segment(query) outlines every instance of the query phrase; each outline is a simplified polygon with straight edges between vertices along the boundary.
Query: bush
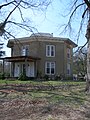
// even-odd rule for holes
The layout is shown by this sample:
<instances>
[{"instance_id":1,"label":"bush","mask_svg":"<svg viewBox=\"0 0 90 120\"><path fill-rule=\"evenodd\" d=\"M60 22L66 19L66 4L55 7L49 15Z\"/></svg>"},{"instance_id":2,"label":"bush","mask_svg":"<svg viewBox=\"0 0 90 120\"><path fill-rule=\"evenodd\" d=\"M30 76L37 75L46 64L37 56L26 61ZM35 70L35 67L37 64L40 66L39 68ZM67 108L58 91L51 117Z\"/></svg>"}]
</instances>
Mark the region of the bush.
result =
<instances>
[{"instance_id":1,"label":"bush","mask_svg":"<svg viewBox=\"0 0 90 120\"><path fill-rule=\"evenodd\" d=\"M55 80L61 80L61 81L65 80L65 75L61 74L60 75L56 75L55 78Z\"/></svg>"},{"instance_id":2,"label":"bush","mask_svg":"<svg viewBox=\"0 0 90 120\"><path fill-rule=\"evenodd\" d=\"M28 78L25 73L21 73L19 77L18 76L18 80L22 80L23 81L28 79Z\"/></svg>"},{"instance_id":3,"label":"bush","mask_svg":"<svg viewBox=\"0 0 90 120\"><path fill-rule=\"evenodd\" d=\"M45 80L49 80L49 76L47 75L45 75L44 78Z\"/></svg>"},{"instance_id":4,"label":"bush","mask_svg":"<svg viewBox=\"0 0 90 120\"><path fill-rule=\"evenodd\" d=\"M61 80L61 76L60 75L56 75L58 76L55 76L55 80Z\"/></svg>"},{"instance_id":5,"label":"bush","mask_svg":"<svg viewBox=\"0 0 90 120\"><path fill-rule=\"evenodd\" d=\"M41 71L37 71L37 78L43 79L42 78L42 72Z\"/></svg>"},{"instance_id":6,"label":"bush","mask_svg":"<svg viewBox=\"0 0 90 120\"><path fill-rule=\"evenodd\" d=\"M10 73L5 73L5 77L7 78L10 77Z\"/></svg>"},{"instance_id":7,"label":"bush","mask_svg":"<svg viewBox=\"0 0 90 120\"><path fill-rule=\"evenodd\" d=\"M5 73L0 73L0 79L5 79Z\"/></svg>"},{"instance_id":8,"label":"bush","mask_svg":"<svg viewBox=\"0 0 90 120\"><path fill-rule=\"evenodd\" d=\"M69 76L65 77L65 80L70 81L74 80L73 79L73 77Z\"/></svg>"}]
</instances>

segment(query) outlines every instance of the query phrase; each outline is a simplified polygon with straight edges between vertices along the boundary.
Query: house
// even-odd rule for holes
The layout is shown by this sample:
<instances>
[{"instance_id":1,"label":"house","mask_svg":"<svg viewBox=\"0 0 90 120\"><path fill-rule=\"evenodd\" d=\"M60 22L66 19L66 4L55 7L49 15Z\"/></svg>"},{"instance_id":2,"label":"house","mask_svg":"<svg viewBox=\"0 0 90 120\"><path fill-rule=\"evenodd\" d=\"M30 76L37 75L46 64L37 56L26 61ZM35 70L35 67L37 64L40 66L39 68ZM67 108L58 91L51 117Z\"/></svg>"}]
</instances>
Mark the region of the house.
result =
<instances>
[{"instance_id":1,"label":"house","mask_svg":"<svg viewBox=\"0 0 90 120\"><path fill-rule=\"evenodd\" d=\"M60 74L67 76L72 76L73 74L73 48L77 47L77 46L74 42L67 38L53 37L53 34L45 33L35 33L37 34L33 34L29 37L14 39L9 40L7 45L10 49L11 47L11 57L7 57L2 60L6 61L11 62L11 72L10 72L12 77L19 77L20 73L26 72L26 75L29 77L33 77L42 76L42 77L46 75L56 77L54 76L62 75Z\"/></svg>"}]
</instances>

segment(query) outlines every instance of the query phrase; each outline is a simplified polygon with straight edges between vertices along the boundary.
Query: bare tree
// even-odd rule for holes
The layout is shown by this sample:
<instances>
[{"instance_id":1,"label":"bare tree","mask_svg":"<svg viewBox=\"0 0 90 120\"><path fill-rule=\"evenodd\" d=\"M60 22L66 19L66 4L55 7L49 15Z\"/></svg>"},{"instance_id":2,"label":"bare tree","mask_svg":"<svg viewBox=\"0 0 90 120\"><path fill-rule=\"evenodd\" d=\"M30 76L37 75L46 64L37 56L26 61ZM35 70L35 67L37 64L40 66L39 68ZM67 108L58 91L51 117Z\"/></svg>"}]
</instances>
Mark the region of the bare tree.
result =
<instances>
[{"instance_id":1,"label":"bare tree","mask_svg":"<svg viewBox=\"0 0 90 120\"><path fill-rule=\"evenodd\" d=\"M81 78L81 79L85 79L87 68L87 51L86 47L84 48L82 48L83 49L81 50L78 49L82 49L80 48L83 46L81 46L79 47L78 48L77 54L76 52L73 56L74 57L73 62L74 63L73 66L73 73L76 74L77 74L78 79Z\"/></svg>"},{"instance_id":2,"label":"bare tree","mask_svg":"<svg viewBox=\"0 0 90 120\"><path fill-rule=\"evenodd\" d=\"M10 36L14 37L16 35L14 34L15 30L16 27L16 31L18 29L20 29L21 32L21 29L25 30L29 32L32 32L36 29L31 25L31 21L30 12L35 10L40 11L45 11L43 10L47 9L48 5L50 4L50 0L37 0L39 1L35 0L4 0L0 2L1 3L0 6L0 36L4 37L6 39L10 37ZM27 12L28 14L27 18L24 17L26 17L25 15ZM14 29L14 31L13 31L12 29Z\"/></svg>"},{"instance_id":3,"label":"bare tree","mask_svg":"<svg viewBox=\"0 0 90 120\"><path fill-rule=\"evenodd\" d=\"M85 35L87 39L87 41L84 46L83 46L78 50L81 51L83 47L87 44L88 44L88 45L87 49L88 47L87 54L87 70L86 85L86 90L89 94L90 92L90 0L73 0L72 7L71 5L71 10L69 14L70 16L67 24L64 29L65 30L67 30L69 28L71 31L72 27L72 23L75 19L75 14L76 16L78 12L79 13L78 20L79 18L81 22L80 23L79 29L78 32L78 36L77 41L79 37L82 29L83 28L83 24L84 26L86 22L87 24L87 26L86 35Z\"/></svg>"}]
</instances>

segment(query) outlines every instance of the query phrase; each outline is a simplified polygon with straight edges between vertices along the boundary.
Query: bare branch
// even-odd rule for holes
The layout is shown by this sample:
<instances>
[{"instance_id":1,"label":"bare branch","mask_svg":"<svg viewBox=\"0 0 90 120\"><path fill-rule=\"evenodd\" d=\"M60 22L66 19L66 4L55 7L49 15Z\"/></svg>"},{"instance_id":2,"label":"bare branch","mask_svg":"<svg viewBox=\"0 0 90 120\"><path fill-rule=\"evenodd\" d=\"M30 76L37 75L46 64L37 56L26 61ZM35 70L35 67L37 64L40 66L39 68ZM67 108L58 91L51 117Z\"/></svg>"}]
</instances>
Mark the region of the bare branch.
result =
<instances>
[{"instance_id":1,"label":"bare branch","mask_svg":"<svg viewBox=\"0 0 90 120\"><path fill-rule=\"evenodd\" d=\"M24 20L22 12L19 6L21 5L18 6L16 4L12 3L16 6L17 6L18 10L19 10L22 21L24 22Z\"/></svg>"},{"instance_id":2,"label":"bare branch","mask_svg":"<svg viewBox=\"0 0 90 120\"><path fill-rule=\"evenodd\" d=\"M7 6L15 2L15 0L14 1L1 5L0 4L0 9L3 7Z\"/></svg>"},{"instance_id":3,"label":"bare branch","mask_svg":"<svg viewBox=\"0 0 90 120\"><path fill-rule=\"evenodd\" d=\"M85 3L90 10L90 2L88 0L84 0Z\"/></svg>"},{"instance_id":4,"label":"bare branch","mask_svg":"<svg viewBox=\"0 0 90 120\"><path fill-rule=\"evenodd\" d=\"M77 35L77 45L78 43L78 42L80 35L83 25L84 21L84 18L82 18L79 29Z\"/></svg>"},{"instance_id":5,"label":"bare branch","mask_svg":"<svg viewBox=\"0 0 90 120\"><path fill-rule=\"evenodd\" d=\"M82 48L78 47L78 48L73 54L73 55L78 52L81 52L84 47L88 44L88 40L83 46L80 47Z\"/></svg>"},{"instance_id":6,"label":"bare branch","mask_svg":"<svg viewBox=\"0 0 90 120\"><path fill-rule=\"evenodd\" d=\"M14 22L15 21L9 21L6 23L10 23L15 25L27 31L32 32L34 31L32 30L36 30L37 32L37 29L26 24Z\"/></svg>"},{"instance_id":7,"label":"bare branch","mask_svg":"<svg viewBox=\"0 0 90 120\"><path fill-rule=\"evenodd\" d=\"M72 12L72 14L70 16L69 22L70 21L72 17L78 8L85 4L86 3L82 3L77 6L75 8Z\"/></svg>"},{"instance_id":8,"label":"bare branch","mask_svg":"<svg viewBox=\"0 0 90 120\"><path fill-rule=\"evenodd\" d=\"M75 0L71 8L70 12L72 12L72 10L78 5L76 5L78 1L79 0Z\"/></svg>"},{"instance_id":9,"label":"bare branch","mask_svg":"<svg viewBox=\"0 0 90 120\"><path fill-rule=\"evenodd\" d=\"M85 15L88 10L88 8L86 8L82 15L82 17L83 19Z\"/></svg>"},{"instance_id":10,"label":"bare branch","mask_svg":"<svg viewBox=\"0 0 90 120\"><path fill-rule=\"evenodd\" d=\"M77 5L73 11L72 12L69 18L68 22L65 26L63 31L62 32L62 33L65 32L68 27L71 32L72 28L71 25L71 20L74 14L78 8L85 4L86 3L82 3L78 5ZM86 13L86 12L85 11L85 13Z\"/></svg>"},{"instance_id":11,"label":"bare branch","mask_svg":"<svg viewBox=\"0 0 90 120\"><path fill-rule=\"evenodd\" d=\"M4 28L5 30L5 26L7 22L7 21L11 15L20 4L22 0L19 1L19 2L14 8L8 15L6 19L5 19L3 23L0 24L0 35L3 35L4 31L5 32ZM14 0L14 2L15 2L15 1Z\"/></svg>"},{"instance_id":12,"label":"bare branch","mask_svg":"<svg viewBox=\"0 0 90 120\"><path fill-rule=\"evenodd\" d=\"M22 0L20 0L20 1L9 14L5 20L3 24L5 26L7 22L7 21L11 15L20 4Z\"/></svg>"},{"instance_id":13,"label":"bare branch","mask_svg":"<svg viewBox=\"0 0 90 120\"><path fill-rule=\"evenodd\" d=\"M21 49L21 46L23 46L19 39L17 38L9 32L7 31L4 32L6 33L13 38L14 38L15 41L19 49ZM4 35L8 37L6 34ZM18 43L19 43L19 44L18 45Z\"/></svg>"},{"instance_id":14,"label":"bare branch","mask_svg":"<svg viewBox=\"0 0 90 120\"><path fill-rule=\"evenodd\" d=\"M24 23L24 20L22 12L20 8L18 7L20 14L22 20Z\"/></svg>"}]
</instances>

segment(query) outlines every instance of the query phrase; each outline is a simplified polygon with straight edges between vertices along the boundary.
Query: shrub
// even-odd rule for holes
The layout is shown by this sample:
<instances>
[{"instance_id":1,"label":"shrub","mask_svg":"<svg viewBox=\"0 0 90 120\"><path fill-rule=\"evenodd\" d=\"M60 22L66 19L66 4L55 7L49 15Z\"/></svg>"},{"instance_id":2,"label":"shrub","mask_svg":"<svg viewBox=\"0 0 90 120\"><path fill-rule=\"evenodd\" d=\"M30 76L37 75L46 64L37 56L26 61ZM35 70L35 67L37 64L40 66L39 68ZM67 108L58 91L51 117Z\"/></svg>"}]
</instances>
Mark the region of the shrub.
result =
<instances>
[{"instance_id":1,"label":"shrub","mask_svg":"<svg viewBox=\"0 0 90 120\"><path fill-rule=\"evenodd\" d=\"M37 71L37 78L42 78L42 72L41 71Z\"/></svg>"},{"instance_id":2,"label":"shrub","mask_svg":"<svg viewBox=\"0 0 90 120\"><path fill-rule=\"evenodd\" d=\"M65 77L65 80L70 81L74 80L73 79L73 77L69 76Z\"/></svg>"},{"instance_id":3,"label":"shrub","mask_svg":"<svg viewBox=\"0 0 90 120\"><path fill-rule=\"evenodd\" d=\"M49 80L49 76L47 75L45 75L44 78L45 80Z\"/></svg>"},{"instance_id":4,"label":"shrub","mask_svg":"<svg viewBox=\"0 0 90 120\"><path fill-rule=\"evenodd\" d=\"M22 80L23 81L28 79L28 78L25 73L21 73L19 77L18 76L18 80Z\"/></svg>"},{"instance_id":5,"label":"shrub","mask_svg":"<svg viewBox=\"0 0 90 120\"><path fill-rule=\"evenodd\" d=\"M65 80L65 75L61 74L60 75L56 75L55 78L55 80L61 80L61 81Z\"/></svg>"},{"instance_id":6,"label":"shrub","mask_svg":"<svg viewBox=\"0 0 90 120\"><path fill-rule=\"evenodd\" d=\"M7 78L10 77L10 73L5 73L5 77Z\"/></svg>"},{"instance_id":7,"label":"shrub","mask_svg":"<svg viewBox=\"0 0 90 120\"><path fill-rule=\"evenodd\" d=\"M58 76L55 76L55 80L61 80L61 76L60 75L56 75Z\"/></svg>"},{"instance_id":8,"label":"shrub","mask_svg":"<svg viewBox=\"0 0 90 120\"><path fill-rule=\"evenodd\" d=\"M5 73L0 73L0 79L5 79Z\"/></svg>"}]
</instances>

